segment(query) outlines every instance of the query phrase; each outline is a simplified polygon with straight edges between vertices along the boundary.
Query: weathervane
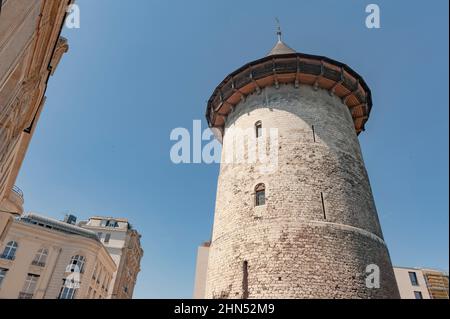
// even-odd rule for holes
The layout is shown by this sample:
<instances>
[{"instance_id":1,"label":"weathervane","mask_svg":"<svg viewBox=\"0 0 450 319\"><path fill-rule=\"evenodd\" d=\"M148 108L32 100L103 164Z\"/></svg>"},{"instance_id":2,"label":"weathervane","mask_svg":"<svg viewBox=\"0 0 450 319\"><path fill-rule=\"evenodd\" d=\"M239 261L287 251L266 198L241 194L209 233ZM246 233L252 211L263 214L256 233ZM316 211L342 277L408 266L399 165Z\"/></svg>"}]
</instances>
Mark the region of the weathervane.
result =
<instances>
[{"instance_id":1,"label":"weathervane","mask_svg":"<svg viewBox=\"0 0 450 319\"><path fill-rule=\"evenodd\" d=\"M281 42L281 38L282 34L281 29L280 22L278 18L275 18L277 25L277 31L278 41Z\"/></svg>"}]
</instances>

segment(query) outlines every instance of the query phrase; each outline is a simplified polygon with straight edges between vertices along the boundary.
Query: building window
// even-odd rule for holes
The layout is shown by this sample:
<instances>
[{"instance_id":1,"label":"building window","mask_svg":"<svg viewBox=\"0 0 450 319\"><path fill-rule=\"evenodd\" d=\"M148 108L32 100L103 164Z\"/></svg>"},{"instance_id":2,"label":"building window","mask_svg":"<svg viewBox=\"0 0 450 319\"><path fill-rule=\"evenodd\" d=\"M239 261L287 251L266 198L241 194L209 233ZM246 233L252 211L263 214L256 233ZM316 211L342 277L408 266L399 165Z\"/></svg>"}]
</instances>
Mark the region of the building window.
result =
<instances>
[{"instance_id":1,"label":"building window","mask_svg":"<svg viewBox=\"0 0 450 319\"><path fill-rule=\"evenodd\" d=\"M409 277L412 285L415 286L419 286L417 278L417 276L416 272L409 272Z\"/></svg>"},{"instance_id":2,"label":"building window","mask_svg":"<svg viewBox=\"0 0 450 319\"><path fill-rule=\"evenodd\" d=\"M70 283L66 283L66 279L63 279L63 286L58 297L58 299L74 299L77 289L75 284L68 282Z\"/></svg>"},{"instance_id":3,"label":"building window","mask_svg":"<svg viewBox=\"0 0 450 319\"><path fill-rule=\"evenodd\" d=\"M24 285L22 290L19 295L19 299L32 299L39 277L39 275L29 274L28 274Z\"/></svg>"},{"instance_id":4,"label":"building window","mask_svg":"<svg viewBox=\"0 0 450 319\"><path fill-rule=\"evenodd\" d=\"M84 266L86 262L86 260L84 256L78 255L74 255L76 256L72 256L70 263L68 267L70 272L76 272L83 273L84 271Z\"/></svg>"},{"instance_id":5,"label":"building window","mask_svg":"<svg viewBox=\"0 0 450 319\"><path fill-rule=\"evenodd\" d=\"M100 231L97 235L100 240L102 239L102 237L103 233L101 232Z\"/></svg>"},{"instance_id":6,"label":"building window","mask_svg":"<svg viewBox=\"0 0 450 319\"><path fill-rule=\"evenodd\" d=\"M48 254L48 250L44 248L40 248L42 249L39 249L33 261L32 260L32 265L38 266L40 267L44 267L46 263L46 261Z\"/></svg>"},{"instance_id":7,"label":"building window","mask_svg":"<svg viewBox=\"0 0 450 319\"><path fill-rule=\"evenodd\" d=\"M17 242L13 241L9 241L11 242L8 242L0 258L10 260L14 260L15 258L15 256L18 246Z\"/></svg>"},{"instance_id":8,"label":"building window","mask_svg":"<svg viewBox=\"0 0 450 319\"><path fill-rule=\"evenodd\" d=\"M255 188L255 206L260 206L265 205L265 186L262 182L261 184L258 184Z\"/></svg>"},{"instance_id":9,"label":"building window","mask_svg":"<svg viewBox=\"0 0 450 319\"><path fill-rule=\"evenodd\" d=\"M256 138L258 138L262 136L262 123L263 122L259 121L255 123L255 130Z\"/></svg>"},{"instance_id":10,"label":"building window","mask_svg":"<svg viewBox=\"0 0 450 319\"><path fill-rule=\"evenodd\" d=\"M1 289L2 283L3 281L6 276L6 274L8 270L9 269L0 268L0 287Z\"/></svg>"},{"instance_id":11,"label":"building window","mask_svg":"<svg viewBox=\"0 0 450 319\"><path fill-rule=\"evenodd\" d=\"M111 235L112 234L107 233L106 235L105 233L104 243L109 243Z\"/></svg>"},{"instance_id":12,"label":"building window","mask_svg":"<svg viewBox=\"0 0 450 319\"><path fill-rule=\"evenodd\" d=\"M423 296L421 292L419 291L414 291L415 299L423 299Z\"/></svg>"}]
</instances>

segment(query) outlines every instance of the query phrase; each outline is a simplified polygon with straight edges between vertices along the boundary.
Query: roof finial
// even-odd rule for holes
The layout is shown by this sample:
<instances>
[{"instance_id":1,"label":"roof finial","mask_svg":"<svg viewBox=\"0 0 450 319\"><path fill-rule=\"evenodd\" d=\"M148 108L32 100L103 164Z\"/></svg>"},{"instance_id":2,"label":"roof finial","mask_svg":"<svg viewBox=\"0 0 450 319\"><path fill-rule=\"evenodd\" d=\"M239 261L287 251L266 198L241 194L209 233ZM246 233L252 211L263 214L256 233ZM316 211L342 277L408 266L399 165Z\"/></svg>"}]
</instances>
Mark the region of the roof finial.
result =
<instances>
[{"instance_id":1,"label":"roof finial","mask_svg":"<svg viewBox=\"0 0 450 319\"><path fill-rule=\"evenodd\" d=\"M281 39L282 35L280 23L279 19L277 17L275 18L277 25L277 33L278 41L281 42Z\"/></svg>"}]
</instances>

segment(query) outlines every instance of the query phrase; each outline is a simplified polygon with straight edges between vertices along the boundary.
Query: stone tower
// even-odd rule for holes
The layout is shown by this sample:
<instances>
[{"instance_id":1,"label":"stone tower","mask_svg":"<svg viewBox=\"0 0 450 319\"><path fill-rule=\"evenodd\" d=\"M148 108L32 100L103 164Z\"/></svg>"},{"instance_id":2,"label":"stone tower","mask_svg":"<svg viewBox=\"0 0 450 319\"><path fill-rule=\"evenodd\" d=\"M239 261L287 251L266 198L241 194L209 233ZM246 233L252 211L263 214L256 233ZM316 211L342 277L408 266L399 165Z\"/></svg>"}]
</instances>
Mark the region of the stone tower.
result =
<instances>
[{"instance_id":1,"label":"stone tower","mask_svg":"<svg viewBox=\"0 0 450 319\"><path fill-rule=\"evenodd\" d=\"M266 57L249 63L228 75L215 90L208 102L206 115L209 125L223 145L222 159L218 184L213 234L209 254L205 298L399 298L398 291L387 247L383 237L357 136L363 131L372 106L370 90L360 75L344 64L325 57L298 53L282 43L280 31L278 42ZM269 136L265 129L277 128L278 142L276 146L277 166L275 170L267 172L258 169L258 162L237 163L225 161L225 154L232 152L236 145L228 131L239 128L246 132L254 132L256 140ZM249 136L244 136L245 150L249 152L261 146L249 143ZM376 279L379 270L379 289Z\"/></svg>"}]
</instances>

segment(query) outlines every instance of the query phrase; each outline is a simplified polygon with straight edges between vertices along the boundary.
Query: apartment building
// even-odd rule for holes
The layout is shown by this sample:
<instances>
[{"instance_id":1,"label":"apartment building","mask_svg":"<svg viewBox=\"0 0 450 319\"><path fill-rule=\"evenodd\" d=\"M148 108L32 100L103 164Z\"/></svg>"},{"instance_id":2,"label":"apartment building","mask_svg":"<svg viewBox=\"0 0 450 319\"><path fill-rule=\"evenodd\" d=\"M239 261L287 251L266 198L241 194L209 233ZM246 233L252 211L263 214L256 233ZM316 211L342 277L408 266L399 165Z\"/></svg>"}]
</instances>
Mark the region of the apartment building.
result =
<instances>
[{"instance_id":1,"label":"apartment building","mask_svg":"<svg viewBox=\"0 0 450 319\"><path fill-rule=\"evenodd\" d=\"M448 273L436 270L423 268L401 267L394 267L395 278L399 289L401 299L449 299L448 277Z\"/></svg>"},{"instance_id":2,"label":"apartment building","mask_svg":"<svg viewBox=\"0 0 450 319\"><path fill-rule=\"evenodd\" d=\"M117 270L114 274L111 298L124 299L128 299L132 298L138 274L140 270L140 262L143 256L143 249L141 248L140 239L141 235L134 229L127 219L122 218L104 217L97 216L89 218L87 222L80 222L80 226L91 231L95 232L100 240L106 248L109 253L116 264Z\"/></svg>"}]
</instances>

